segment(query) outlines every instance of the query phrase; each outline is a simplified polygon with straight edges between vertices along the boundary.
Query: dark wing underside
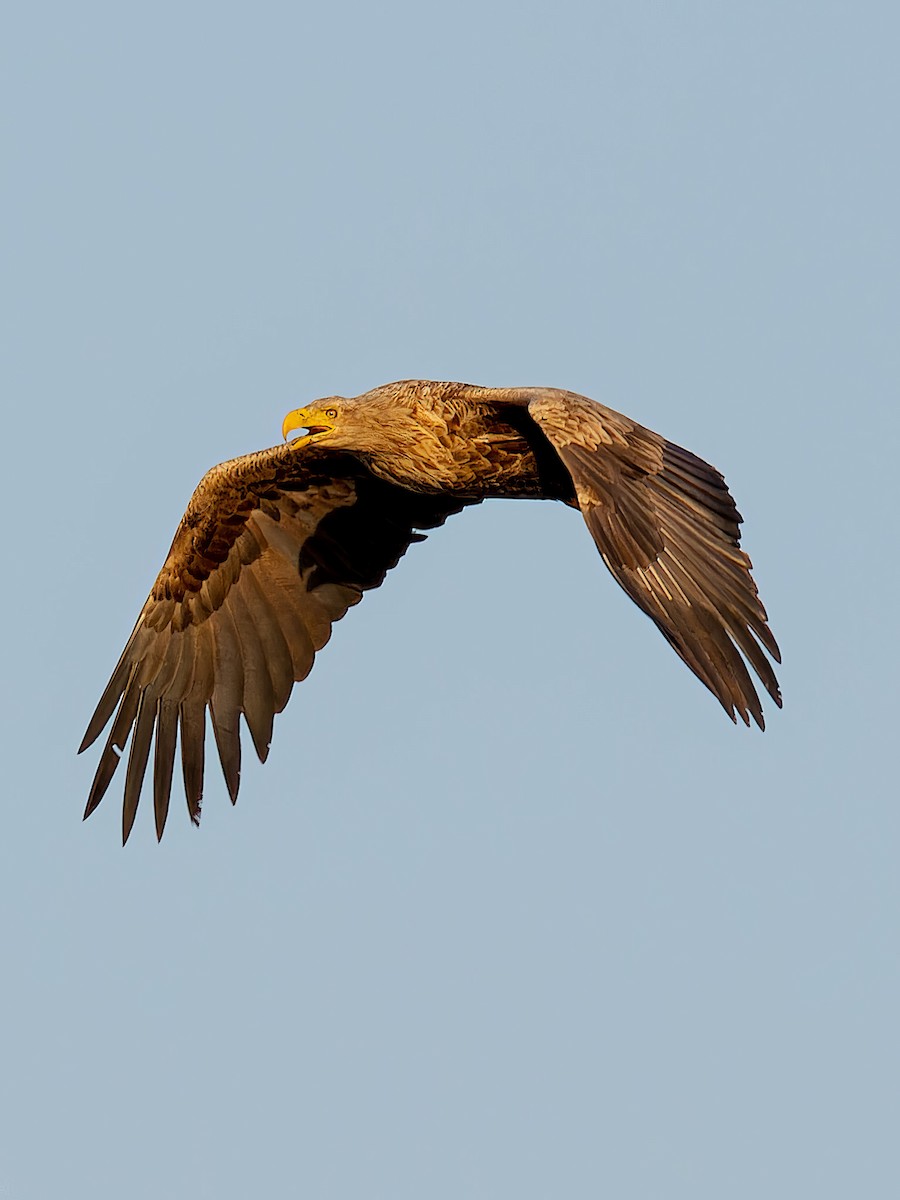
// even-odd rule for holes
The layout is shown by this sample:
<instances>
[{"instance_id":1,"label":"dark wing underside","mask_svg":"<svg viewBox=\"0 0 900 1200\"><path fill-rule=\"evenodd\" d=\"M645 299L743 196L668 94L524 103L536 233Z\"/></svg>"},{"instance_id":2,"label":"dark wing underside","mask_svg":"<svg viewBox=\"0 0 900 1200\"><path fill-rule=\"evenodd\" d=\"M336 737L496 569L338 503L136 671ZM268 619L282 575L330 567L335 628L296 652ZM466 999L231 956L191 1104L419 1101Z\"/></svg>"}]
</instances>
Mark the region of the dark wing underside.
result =
<instances>
[{"instance_id":1,"label":"dark wing underside","mask_svg":"<svg viewBox=\"0 0 900 1200\"><path fill-rule=\"evenodd\" d=\"M746 663L750 664L776 705L781 706L779 686L765 651L778 663L781 657L750 571L751 561L740 548L740 516L721 474L701 459L615 411L574 394L546 389L524 394L530 412L570 472L582 513L605 563L629 596L648 614L679 655L720 702L734 721L736 713L749 725L750 716L764 729L763 708Z\"/></svg>"},{"instance_id":2,"label":"dark wing underside","mask_svg":"<svg viewBox=\"0 0 900 1200\"><path fill-rule=\"evenodd\" d=\"M238 796L241 755L239 719L244 716L260 761L267 757L275 714L285 707L294 684L308 675L316 653L329 639L332 625L370 589L378 586L412 543L464 506L461 500L411 492L378 480L353 456L308 448L301 456L285 446L226 462L208 473L195 491L163 567L89 725L80 749L90 746L113 717L84 815L96 809L110 783L130 734L123 811L123 841L131 831L152 747L156 831L161 838L168 811L178 737L187 804L193 822L199 821L203 790L206 714L209 710L221 764L232 801Z\"/></svg>"}]
</instances>

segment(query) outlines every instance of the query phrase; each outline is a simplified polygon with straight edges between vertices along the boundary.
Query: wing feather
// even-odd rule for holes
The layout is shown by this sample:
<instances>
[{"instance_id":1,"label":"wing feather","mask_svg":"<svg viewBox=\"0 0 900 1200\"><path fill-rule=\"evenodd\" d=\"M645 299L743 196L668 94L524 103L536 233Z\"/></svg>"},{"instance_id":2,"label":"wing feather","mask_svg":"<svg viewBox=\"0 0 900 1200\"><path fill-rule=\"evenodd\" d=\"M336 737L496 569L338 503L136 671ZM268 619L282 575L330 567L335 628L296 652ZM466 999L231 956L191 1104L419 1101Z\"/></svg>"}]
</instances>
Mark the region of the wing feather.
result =
<instances>
[{"instance_id":1,"label":"wing feather","mask_svg":"<svg viewBox=\"0 0 900 1200\"><path fill-rule=\"evenodd\" d=\"M153 793L157 835L161 837L168 812L179 728L185 795L192 822L199 822L203 794L206 711L208 707L223 774L232 801L237 800L241 770L240 717L243 712L257 754L264 762L271 742L275 714L285 707L295 681L305 679L337 620L394 566L411 542L422 539L417 528L434 528L465 502L414 493L379 480L353 456L309 447L299 454L289 445L235 459L208 472L193 495L163 567L87 728L82 751L113 721L88 798L86 816L96 808L110 784L130 733L132 741L125 781L123 836L130 834L156 728Z\"/></svg>"},{"instance_id":2,"label":"wing feather","mask_svg":"<svg viewBox=\"0 0 900 1200\"><path fill-rule=\"evenodd\" d=\"M210 714L221 765L232 804L236 802L240 783L241 750L239 721L244 692L245 677L240 642L236 633L231 604L223 606L219 612L215 643L215 670L213 691L210 700Z\"/></svg>"},{"instance_id":3,"label":"wing feather","mask_svg":"<svg viewBox=\"0 0 900 1200\"><path fill-rule=\"evenodd\" d=\"M315 647L307 625L309 604L304 604L296 589L296 569L282 559L273 559L270 564L268 584L272 598L272 605L291 657L292 679L297 682L305 679L312 667L315 655Z\"/></svg>"},{"instance_id":4,"label":"wing feather","mask_svg":"<svg viewBox=\"0 0 900 1200\"><path fill-rule=\"evenodd\" d=\"M176 750L179 706L176 701L160 698L157 703L155 755L154 753L154 810L157 838L161 840L167 818Z\"/></svg>"},{"instance_id":5,"label":"wing feather","mask_svg":"<svg viewBox=\"0 0 900 1200\"><path fill-rule=\"evenodd\" d=\"M78 752L82 752L95 741L107 724L119 705L123 694L134 672L134 666L138 656L135 654L137 638L141 628L141 621L139 621L128 642L92 716Z\"/></svg>"},{"instance_id":6,"label":"wing feather","mask_svg":"<svg viewBox=\"0 0 900 1200\"><path fill-rule=\"evenodd\" d=\"M156 698L151 689L147 688L140 692L126 775L123 808L123 843L127 840L132 828L137 809L143 779L147 764L156 718Z\"/></svg>"},{"instance_id":7,"label":"wing feather","mask_svg":"<svg viewBox=\"0 0 900 1200\"><path fill-rule=\"evenodd\" d=\"M257 754L262 763L266 760L271 739L275 711L274 690L258 628L259 616L247 602L247 590L246 579L242 577L229 598L229 610L238 644L243 669L242 710L246 719Z\"/></svg>"},{"instance_id":8,"label":"wing feather","mask_svg":"<svg viewBox=\"0 0 900 1200\"><path fill-rule=\"evenodd\" d=\"M85 818L97 807L111 780L119 761L137 713L141 695L141 689L138 681L139 663L132 664L130 674L119 703L115 718L97 768L89 795L85 812Z\"/></svg>"},{"instance_id":9,"label":"wing feather","mask_svg":"<svg viewBox=\"0 0 900 1200\"><path fill-rule=\"evenodd\" d=\"M282 712L289 699L294 681L293 666L290 650L283 632L277 604L277 592L272 583L272 569L267 567L265 571L248 572L245 577L247 604L261 644L271 683L274 713Z\"/></svg>"},{"instance_id":10,"label":"wing feather","mask_svg":"<svg viewBox=\"0 0 900 1200\"><path fill-rule=\"evenodd\" d=\"M571 393L542 389L523 394L528 410L556 450L571 476L580 508L604 561L625 591L648 614L679 655L717 698L730 716L765 727L762 706L747 664L752 668L775 703L781 707L781 695L775 674L764 650L777 662L781 658L750 572L751 562L740 546L740 516L721 474L699 457L604 406Z\"/></svg>"},{"instance_id":11,"label":"wing feather","mask_svg":"<svg viewBox=\"0 0 900 1200\"><path fill-rule=\"evenodd\" d=\"M205 719L205 705L202 701L186 700L179 705L179 721L184 788L190 819L195 825L199 824L203 793L206 724Z\"/></svg>"}]
</instances>

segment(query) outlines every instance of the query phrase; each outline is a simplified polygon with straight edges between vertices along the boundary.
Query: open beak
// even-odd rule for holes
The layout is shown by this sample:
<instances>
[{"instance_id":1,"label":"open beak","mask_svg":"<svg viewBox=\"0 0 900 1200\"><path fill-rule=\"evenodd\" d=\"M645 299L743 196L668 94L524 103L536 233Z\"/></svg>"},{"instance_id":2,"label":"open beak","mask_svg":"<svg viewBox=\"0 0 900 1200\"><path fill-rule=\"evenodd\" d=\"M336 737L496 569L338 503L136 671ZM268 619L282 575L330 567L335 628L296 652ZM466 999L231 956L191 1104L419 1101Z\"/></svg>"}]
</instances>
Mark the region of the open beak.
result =
<instances>
[{"instance_id":1,"label":"open beak","mask_svg":"<svg viewBox=\"0 0 900 1200\"><path fill-rule=\"evenodd\" d=\"M305 408L294 408L281 423L281 435L287 443L289 433L297 432L299 437L306 437L311 433L318 433L322 427L310 425L310 417Z\"/></svg>"},{"instance_id":2,"label":"open beak","mask_svg":"<svg viewBox=\"0 0 900 1200\"><path fill-rule=\"evenodd\" d=\"M287 441L290 433L296 430L302 435L308 433L309 427L307 420L307 414L305 409L300 408L291 411L284 419L282 427L283 440Z\"/></svg>"},{"instance_id":3,"label":"open beak","mask_svg":"<svg viewBox=\"0 0 900 1200\"><path fill-rule=\"evenodd\" d=\"M300 408L292 411L285 417L282 427L283 439L288 440L290 434L298 435L293 439L292 444L298 447L305 443L315 435L331 432L334 427L331 422L322 423L320 412L315 408Z\"/></svg>"}]
</instances>

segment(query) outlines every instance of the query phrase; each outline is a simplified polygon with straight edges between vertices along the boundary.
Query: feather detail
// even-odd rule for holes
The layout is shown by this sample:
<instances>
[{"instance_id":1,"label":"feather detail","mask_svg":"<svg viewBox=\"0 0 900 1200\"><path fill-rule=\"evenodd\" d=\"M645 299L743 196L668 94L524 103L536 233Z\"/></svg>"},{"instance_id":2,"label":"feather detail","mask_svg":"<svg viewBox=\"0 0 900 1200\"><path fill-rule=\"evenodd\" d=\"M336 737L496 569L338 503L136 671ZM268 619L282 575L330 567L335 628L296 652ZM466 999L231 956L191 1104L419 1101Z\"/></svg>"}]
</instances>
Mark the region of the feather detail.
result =
<instances>
[{"instance_id":1,"label":"feather detail","mask_svg":"<svg viewBox=\"0 0 900 1200\"><path fill-rule=\"evenodd\" d=\"M750 560L740 548L740 515L720 473L700 458L613 411L586 399L547 389L531 393L528 409L571 473L584 519L610 571L632 599L648 614L678 654L718 699L729 716L764 727L763 708L747 666L748 662L777 706L782 703L777 681L763 648L777 661L781 659L750 572Z\"/></svg>"},{"instance_id":2,"label":"feather detail","mask_svg":"<svg viewBox=\"0 0 900 1200\"><path fill-rule=\"evenodd\" d=\"M123 846L127 841L133 826L150 749L156 717L156 699L149 690L144 690L140 694L128 762L125 786L123 808L122 834Z\"/></svg>"},{"instance_id":3,"label":"feather detail","mask_svg":"<svg viewBox=\"0 0 900 1200\"><path fill-rule=\"evenodd\" d=\"M153 784L154 790L154 811L157 839L161 841L168 813L176 749L179 706L175 701L159 698L157 705Z\"/></svg>"},{"instance_id":4,"label":"feather detail","mask_svg":"<svg viewBox=\"0 0 900 1200\"><path fill-rule=\"evenodd\" d=\"M201 702L187 700L180 705L179 714L183 778L189 816L193 824L198 825L202 806L206 726L205 719L205 705ZM239 779L239 753L237 771Z\"/></svg>"},{"instance_id":5,"label":"feather detail","mask_svg":"<svg viewBox=\"0 0 900 1200\"><path fill-rule=\"evenodd\" d=\"M244 689L244 677L241 647L235 631L233 618L228 607L223 607L217 615L215 678L210 704L210 714L222 769L232 803L236 802L239 788L241 755L239 720Z\"/></svg>"},{"instance_id":6,"label":"feather detail","mask_svg":"<svg viewBox=\"0 0 900 1200\"><path fill-rule=\"evenodd\" d=\"M229 597L229 612L240 648L243 671L243 684L241 704L259 760L265 762L271 742L275 707L273 684L258 628L261 617L247 602L249 585L245 576Z\"/></svg>"}]
</instances>

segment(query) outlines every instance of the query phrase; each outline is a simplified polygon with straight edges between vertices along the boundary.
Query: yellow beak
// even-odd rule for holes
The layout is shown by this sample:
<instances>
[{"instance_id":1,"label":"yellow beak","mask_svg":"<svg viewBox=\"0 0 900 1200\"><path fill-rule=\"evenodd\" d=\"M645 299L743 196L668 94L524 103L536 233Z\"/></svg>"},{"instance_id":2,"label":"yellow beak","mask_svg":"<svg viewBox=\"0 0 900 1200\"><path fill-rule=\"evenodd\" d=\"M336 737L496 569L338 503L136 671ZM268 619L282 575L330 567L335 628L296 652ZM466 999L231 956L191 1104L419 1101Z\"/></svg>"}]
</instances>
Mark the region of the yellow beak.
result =
<instances>
[{"instance_id":1,"label":"yellow beak","mask_svg":"<svg viewBox=\"0 0 900 1200\"><path fill-rule=\"evenodd\" d=\"M308 428L309 424L307 410L303 408L298 408L288 413L283 422L282 429L283 440L288 440L288 436L291 431L297 429Z\"/></svg>"}]
</instances>

